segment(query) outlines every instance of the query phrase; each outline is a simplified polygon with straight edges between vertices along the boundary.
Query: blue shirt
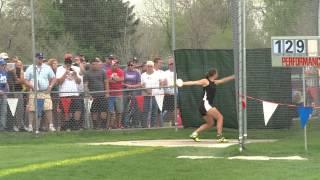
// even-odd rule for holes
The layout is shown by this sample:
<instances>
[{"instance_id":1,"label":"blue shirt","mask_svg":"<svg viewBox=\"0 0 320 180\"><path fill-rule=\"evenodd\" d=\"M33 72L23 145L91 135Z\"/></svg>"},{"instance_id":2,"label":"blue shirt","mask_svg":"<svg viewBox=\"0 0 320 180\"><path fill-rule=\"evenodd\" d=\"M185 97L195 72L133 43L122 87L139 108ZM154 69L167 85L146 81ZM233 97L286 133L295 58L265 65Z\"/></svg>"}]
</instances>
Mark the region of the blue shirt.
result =
<instances>
[{"instance_id":1,"label":"blue shirt","mask_svg":"<svg viewBox=\"0 0 320 180\"><path fill-rule=\"evenodd\" d=\"M3 70L0 70L0 90L4 92L8 92L8 88L7 77L7 71Z\"/></svg>"},{"instance_id":2,"label":"blue shirt","mask_svg":"<svg viewBox=\"0 0 320 180\"><path fill-rule=\"evenodd\" d=\"M39 67L40 66L36 66L37 84L37 88L39 91L43 91L47 90L51 79L55 78L55 75L51 67L45 64L43 64ZM31 65L27 68L25 75L26 80L28 80L34 82L34 78L33 74L34 68L33 70L34 66L32 65Z\"/></svg>"}]
</instances>

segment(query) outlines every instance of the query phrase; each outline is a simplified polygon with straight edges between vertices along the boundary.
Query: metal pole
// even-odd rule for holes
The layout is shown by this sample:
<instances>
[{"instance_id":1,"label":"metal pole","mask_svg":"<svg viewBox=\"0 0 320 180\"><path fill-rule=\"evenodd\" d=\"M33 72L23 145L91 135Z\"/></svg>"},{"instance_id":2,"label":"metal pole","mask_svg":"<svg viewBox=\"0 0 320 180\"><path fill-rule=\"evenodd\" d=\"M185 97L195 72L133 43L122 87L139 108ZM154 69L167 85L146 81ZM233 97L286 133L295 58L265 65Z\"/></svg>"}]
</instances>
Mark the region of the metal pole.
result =
<instances>
[{"instance_id":1,"label":"metal pole","mask_svg":"<svg viewBox=\"0 0 320 180\"><path fill-rule=\"evenodd\" d=\"M175 35L176 37L175 26L175 8L176 10L175 4L175 0L171 0L171 14L172 28L171 26L172 33L171 37L172 43L171 41L172 50L172 54L176 48L176 42Z\"/></svg>"},{"instance_id":2,"label":"metal pole","mask_svg":"<svg viewBox=\"0 0 320 180\"><path fill-rule=\"evenodd\" d=\"M305 88L306 90L305 75L305 69L303 66L302 70L302 74L303 86L303 92L304 102L304 106L306 106L306 92ZM304 130L304 143L306 153L308 151L307 142L307 125L305 125Z\"/></svg>"},{"instance_id":3,"label":"metal pole","mask_svg":"<svg viewBox=\"0 0 320 180\"><path fill-rule=\"evenodd\" d=\"M171 34L171 49L173 57L175 59L174 54L175 46L176 46L175 41L175 8L175 0L171 0ZM175 131L178 131L178 125L177 118L178 114L177 109L177 99L178 93L176 83L177 74L176 71L176 65L175 60L174 61L174 106L175 108L174 113Z\"/></svg>"},{"instance_id":4,"label":"metal pole","mask_svg":"<svg viewBox=\"0 0 320 180\"><path fill-rule=\"evenodd\" d=\"M320 0L318 0L318 26L317 33L319 37L320 35Z\"/></svg>"},{"instance_id":5,"label":"metal pole","mask_svg":"<svg viewBox=\"0 0 320 180\"><path fill-rule=\"evenodd\" d=\"M126 12L126 16L124 30L124 42L123 47L124 45L124 53L125 53L124 55L127 61L129 59L128 57L128 53L127 48L128 50L127 35L127 31L126 33L127 29L128 14L128 6L129 6L127 3Z\"/></svg>"},{"instance_id":6,"label":"metal pole","mask_svg":"<svg viewBox=\"0 0 320 180\"><path fill-rule=\"evenodd\" d=\"M34 12L34 0L32 0L30 1L31 11L31 22L32 40L32 56L31 56L33 60L33 70L34 88L34 92L31 93L34 93L34 105L35 109L34 113L35 123L35 132L38 132L39 129L38 124L39 119L38 116L37 97L37 90L38 92L37 83L37 76L36 71L37 71L35 55L35 35Z\"/></svg>"},{"instance_id":7,"label":"metal pole","mask_svg":"<svg viewBox=\"0 0 320 180\"><path fill-rule=\"evenodd\" d=\"M242 76L243 84L243 97L246 104L247 101L247 96L246 79L246 4L245 0L242 0L242 37L242 41L243 59L243 78ZM243 131L244 139L244 144L247 138L247 110L246 106L243 110L243 125L244 133Z\"/></svg>"},{"instance_id":8,"label":"metal pole","mask_svg":"<svg viewBox=\"0 0 320 180\"><path fill-rule=\"evenodd\" d=\"M239 85L239 92L238 99L239 97L238 103L239 113L238 117L239 125L239 146L240 144L239 151L242 152L243 150L243 114L242 103L243 89L242 84L243 86L242 78L243 80L242 73L243 62L242 59L243 56L242 53L242 13L241 9L242 5L242 1L238 1L238 10L237 8L238 14L238 27L239 49L238 48L239 56L239 69L238 73L239 73L238 79Z\"/></svg>"}]
</instances>

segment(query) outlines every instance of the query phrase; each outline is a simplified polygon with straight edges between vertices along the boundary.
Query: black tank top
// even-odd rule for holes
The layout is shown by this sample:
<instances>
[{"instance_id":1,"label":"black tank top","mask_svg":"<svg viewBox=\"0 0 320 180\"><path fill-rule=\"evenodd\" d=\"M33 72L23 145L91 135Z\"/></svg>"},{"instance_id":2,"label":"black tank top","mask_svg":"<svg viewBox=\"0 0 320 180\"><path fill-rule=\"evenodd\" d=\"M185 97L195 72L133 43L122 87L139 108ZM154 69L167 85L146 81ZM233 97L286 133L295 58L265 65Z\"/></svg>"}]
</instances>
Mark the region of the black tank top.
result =
<instances>
[{"instance_id":1,"label":"black tank top","mask_svg":"<svg viewBox=\"0 0 320 180\"><path fill-rule=\"evenodd\" d=\"M206 100L210 105L213 105L214 101L214 99L216 91L216 84L208 79L207 80L209 81L209 85L204 87L203 88L203 92L202 99L205 103Z\"/></svg>"}]
</instances>

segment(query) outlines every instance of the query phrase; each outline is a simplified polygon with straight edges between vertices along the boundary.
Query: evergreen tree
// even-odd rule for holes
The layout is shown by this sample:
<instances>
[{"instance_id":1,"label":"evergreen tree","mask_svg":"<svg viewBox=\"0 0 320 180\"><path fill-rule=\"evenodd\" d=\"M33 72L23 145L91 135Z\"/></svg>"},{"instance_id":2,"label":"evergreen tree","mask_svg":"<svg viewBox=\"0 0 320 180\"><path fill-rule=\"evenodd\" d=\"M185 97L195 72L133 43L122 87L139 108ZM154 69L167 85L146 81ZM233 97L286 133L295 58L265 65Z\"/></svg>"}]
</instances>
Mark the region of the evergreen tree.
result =
<instances>
[{"instance_id":1,"label":"evergreen tree","mask_svg":"<svg viewBox=\"0 0 320 180\"><path fill-rule=\"evenodd\" d=\"M82 51L89 51L94 50L101 55L111 52L115 52L119 44L124 47L126 43L125 40L126 36L130 36L135 32L136 28L139 23L139 19L136 18L133 12L134 6L130 6L129 2L124 2L121 0L65 0L60 5L60 9L63 10L65 27L66 31L73 35L75 39L78 43Z\"/></svg>"}]
</instances>

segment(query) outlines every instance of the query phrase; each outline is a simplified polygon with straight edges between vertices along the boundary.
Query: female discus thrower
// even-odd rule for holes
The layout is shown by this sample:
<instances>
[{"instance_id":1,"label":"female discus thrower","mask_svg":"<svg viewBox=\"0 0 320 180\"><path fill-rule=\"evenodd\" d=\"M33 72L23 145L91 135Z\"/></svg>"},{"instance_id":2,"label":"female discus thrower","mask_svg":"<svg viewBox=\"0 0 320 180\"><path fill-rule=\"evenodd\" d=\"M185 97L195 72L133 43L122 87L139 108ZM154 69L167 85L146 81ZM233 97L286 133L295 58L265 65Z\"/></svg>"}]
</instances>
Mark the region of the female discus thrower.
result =
<instances>
[{"instance_id":1,"label":"female discus thrower","mask_svg":"<svg viewBox=\"0 0 320 180\"><path fill-rule=\"evenodd\" d=\"M187 86L198 85L203 87L203 91L202 100L199 109L200 113L205 121L207 122L203 124L190 135L190 138L197 142L200 141L199 138L199 133L203 131L211 128L214 124L214 119L217 120L217 141L221 143L226 142L228 140L224 138L222 134L223 124L223 116L215 106L214 97L215 99L216 89L216 85L222 84L226 82L230 81L234 79L234 75L229 76L221 79L217 79L218 77L218 71L214 68L210 70L209 70L204 79L202 79L194 81L188 81L184 82L180 79L177 80L177 85L178 87Z\"/></svg>"}]
</instances>

